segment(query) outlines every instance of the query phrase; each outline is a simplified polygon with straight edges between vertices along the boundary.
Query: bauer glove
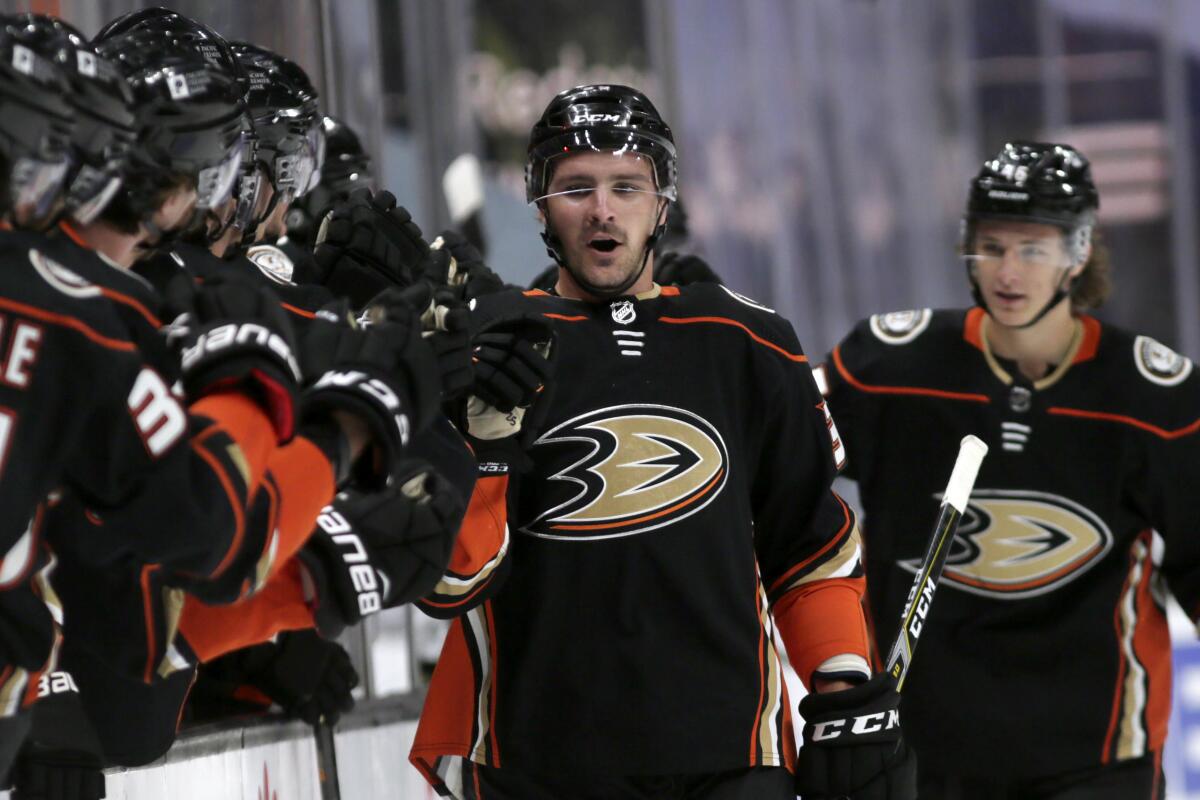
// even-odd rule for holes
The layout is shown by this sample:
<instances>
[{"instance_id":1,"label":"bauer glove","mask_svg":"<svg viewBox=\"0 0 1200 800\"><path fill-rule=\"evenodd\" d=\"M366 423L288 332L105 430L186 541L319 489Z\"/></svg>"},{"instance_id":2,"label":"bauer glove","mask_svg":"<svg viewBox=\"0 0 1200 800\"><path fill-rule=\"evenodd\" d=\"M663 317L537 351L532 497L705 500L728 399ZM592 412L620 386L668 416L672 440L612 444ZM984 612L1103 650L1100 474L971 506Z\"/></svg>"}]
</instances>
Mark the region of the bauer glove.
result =
<instances>
[{"instance_id":1,"label":"bauer glove","mask_svg":"<svg viewBox=\"0 0 1200 800\"><path fill-rule=\"evenodd\" d=\"M369 615L428 595L444 574L465 509L462 496L430 467L410 461L395 484L377 493L345 492L320 514L317 528L299 555L313 585L317 627L325 637L334 636Z\"/></svg>"},{"instance_id":2,"label":"bauer glove","mask_svg":"<svg viewBox=\"0 0 1200 800\"><path fill-rule=\"evenodd\" d=\"M297 362L292 328L279 305L277 298L267 291L242 282L214 279L199 287L188 276L181 276L168 287L166 307L174 320L166 329L167 338L179 351L184 389L190 401L220 391L234 390L243 392L254 398L270 417L280 442L288 442L294 433L300 368Z\"/></svg>"}]
</instances>

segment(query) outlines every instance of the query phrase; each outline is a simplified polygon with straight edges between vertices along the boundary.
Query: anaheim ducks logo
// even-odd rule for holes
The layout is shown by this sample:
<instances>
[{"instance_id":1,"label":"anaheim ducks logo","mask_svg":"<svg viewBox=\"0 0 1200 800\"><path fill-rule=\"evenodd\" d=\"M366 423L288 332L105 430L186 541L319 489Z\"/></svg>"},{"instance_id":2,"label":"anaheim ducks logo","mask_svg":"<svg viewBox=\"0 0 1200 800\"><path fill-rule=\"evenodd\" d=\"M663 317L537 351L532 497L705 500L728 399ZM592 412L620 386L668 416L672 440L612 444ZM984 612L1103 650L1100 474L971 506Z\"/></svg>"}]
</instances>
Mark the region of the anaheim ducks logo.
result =
<instances>
[{"instance_id":1,"label":"anaheim ducks logo","mask_svg":"<svg viewBox=\"0 0 1200 800\"><path fill-rule=\"evenodd\" d=\"M547 494L550 503L565 498L521 528L524 532L544 538L570 540L591 540L635 535L660 528L700 511L719 495L728 479L729 461L726 447L718 431L707 421L691 412L669 406L636 404L604 408L575 418L554 427L537 439L537 447L568 447L572 464L550 476Z\"/></svg>"},{"instance_id":2,"label":"anaheim ducks logo","mask_svg":"<svg viewBox=\"0 0 1200 800\"><path fill-rule=\"evenodd\" d=\"M1113 535L1103 520L1087 508L1063 497L1041 492L976 489L972 493L969 505L947 559L942 584L976 594L1002 599L1024 598L1048 593L1077 578L1097 563L1113 547ZM915 574L921 562L915 559L899 563L901 567Z\"/></svg>"}]
</instances>

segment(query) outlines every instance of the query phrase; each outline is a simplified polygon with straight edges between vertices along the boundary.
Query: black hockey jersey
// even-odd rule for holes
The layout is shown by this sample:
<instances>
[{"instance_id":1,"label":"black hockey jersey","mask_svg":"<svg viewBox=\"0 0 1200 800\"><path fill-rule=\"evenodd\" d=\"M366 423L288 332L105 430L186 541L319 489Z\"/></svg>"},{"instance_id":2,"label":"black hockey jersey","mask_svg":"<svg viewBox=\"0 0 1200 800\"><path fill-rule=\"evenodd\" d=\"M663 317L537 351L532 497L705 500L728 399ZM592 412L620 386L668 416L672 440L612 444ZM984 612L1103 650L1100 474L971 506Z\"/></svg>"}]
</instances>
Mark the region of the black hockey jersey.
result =
<instances>
[{"instance_id":1,"label":"black hockey jersey","mask_svg":"<svg viewBox=\"0 0 1200 800\"><path fill-rule=\"evenodd\" d=\"M546 420L529 452L533 465L507 507L509 573L501 588L455 621L434 674L412 755L413 763L443 792L449 755L516 770L657 774L710 772L757 765L789 767L795 750L771 612L802 596L838 635L788 638L789 652L805 677L830 656L862 651L861 576L853 512L829 489L836 467L828 418L791 325L770 311L719 286L697 285L596 304L513 290L478 299L477 323L529 313L551 321L557 333L555 374ZM470 511L458 540L469 547L474 531ZM836 584L841 596L815 590Z\"/></svg>"},{"instance_id":2,"label":"black hockey jersey","mask_svg":"<svg viewBox=\"0 0 1200 800\"><path fill-rule=\"evenodd\" d=\"M982 310L885 313L860 323L818 371L847 450L847 472L860 486L870 603L879 647L888 645L919 562L961 437L975 433L991 447L952 550L904 692L904 728L924 767L938 773L1013 778L1042 776L1138 756L1162 747L1169 713L1171 655L1163 602L1168 587L1195 620L1200 609L1200 540L1195 489L1200 485L1200 382L1190 361L1152 340L1080 316L1070 352L1045 378L1032 383L989 350L987 317Z\"/></svg>"},{"instance_id":3,"label":"black hockey jersey","mask_svg":"<svg viewBox=\"0 0 1200 800\"><path fill-rule=\"evenodd\" d=\"M142 362L137 345L102 288L66 267L54 253L54 243L39 234L0 231L0 335L4 357L0 365L0 618L0 713L8 713L32 698L32 672L53 665L51 646L57 641L56 622L61 622L62 607L39 565L52 563L42 541L44 516L38 509L51 492L63 485L101 499L124 499L146 503L164 501L173 494L164 490L162 467L176 450L186 430L186 413L160 374ZM214 547L192 566L213 564Z\"/></svg>"}]
</instances>

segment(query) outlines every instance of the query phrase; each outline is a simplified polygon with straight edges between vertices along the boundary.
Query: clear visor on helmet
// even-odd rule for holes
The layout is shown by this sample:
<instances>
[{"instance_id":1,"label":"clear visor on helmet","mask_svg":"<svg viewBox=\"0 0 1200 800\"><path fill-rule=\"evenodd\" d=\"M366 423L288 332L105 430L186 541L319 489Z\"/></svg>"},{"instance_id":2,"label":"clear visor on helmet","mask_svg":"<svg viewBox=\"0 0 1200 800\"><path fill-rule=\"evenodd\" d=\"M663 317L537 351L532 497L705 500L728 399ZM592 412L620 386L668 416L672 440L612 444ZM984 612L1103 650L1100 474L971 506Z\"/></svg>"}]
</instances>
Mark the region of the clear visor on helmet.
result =
<instances>
[{"instance_id":1,"label":"clear visor on helmet","mask_svg":"<svg viewBox=\"0 0 1200 800\"><path fill-rule=\"evenodd\" d=\"M72 182L68 191L67 204L71 217L81 225L89 225L108 204L122 185L122 177L116 168L97 169L89 165L83 165Z\"/></svg>"},{"instance_id":2,"label":"clear visor on helmet","mask_svg":"<svg viewBox=\"0 0 1200 800\"><path fill-rule=\"evenodd\" d=\"M47 160L24 157L17 160L12 167L10 184L14 218L22 225L30 225L46 220L54 209L57 201L61 199L64 185L71 163L70 157L65 153L55 160Z\"/></svg>"},{"instance_id":3,"label":"clear visor on helmet","mask_svg":"<svg viewBox=\"0 0 1200 800\"><path fill-rule=\"evenodd\" d=\"M249 144L245 137L240 137L231 146L220 163L200 170L197 176L197 209L205 210L217 208L230 199L243 160L246 156Z\"/></svg>"},{"instance_id":4,"label":"clear visor on helmet","mask_svg":"<svg viewBox=\"0 0 1200 800\"><path fill-rule=\"evenodd\" d=\"M676 199L673 187L663 190L658 187L653 162L650 158L628 149L608 151L565 151L547 158L545 169L548 177L544 193L532 199L535 204L553 198L560 198L563 202L580 204L601 201L612 204L629 204L647 201L650 197L671 200Z\"/></svg>"},{"instance_id":5,"label":"clear visor on helmet","mask_svg":"<svg viewBox=\"0 0 1200 800\"><path fill-rule=\"evenodd\" d=\"M1081 225L1068 232L1054 225L1029 218L983 217L968 223L964 236L963 258L972 270L978 267L998 267L1006 262L1026 271L1046 271L1070 268L1085 254L1091 231L1090 225Z\"/></svg>"},{"instance_id":6,"label":"clear visor on helmet","mask_svg":"<svg viewBox=\"0 0 1200 800\"><path fill-rule=\"evenodd\" d=\"M278 196L278 202L290 203L314 187L319 180L319 169L324 153L324 138L319 126L313 126L306 133L296 150L276 157L272 166L274 177L273 184Z\"/></svg>"}]
</instances>

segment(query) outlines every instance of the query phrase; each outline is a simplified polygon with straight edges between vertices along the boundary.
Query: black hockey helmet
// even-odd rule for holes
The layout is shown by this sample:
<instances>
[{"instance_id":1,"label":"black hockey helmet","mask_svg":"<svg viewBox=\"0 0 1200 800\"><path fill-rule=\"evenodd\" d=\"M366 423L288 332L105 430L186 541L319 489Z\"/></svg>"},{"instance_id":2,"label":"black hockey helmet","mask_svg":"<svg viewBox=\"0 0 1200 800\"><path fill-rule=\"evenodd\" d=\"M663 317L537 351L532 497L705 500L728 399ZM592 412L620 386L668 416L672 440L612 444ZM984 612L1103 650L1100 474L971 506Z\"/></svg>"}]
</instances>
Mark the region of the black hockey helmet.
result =
<instances>
[{"instance_id":1,"label":"black hockey helmet","mask_svg":"<svg viewBox=\"0 0 1200 800\"><path fill-rule=\"evenodd\" d=\"M965 218L968 225L978 219L1005 219L1054 225L1069 233L1093 224L1099 205L1099 197L1091 175L1089 161L1071 145L1028 141L1014 141L1006 144L1000 152L984 163L971 183Z\"/></svg>"},{"instance_id":2,"label":"black hockey helmet","mask_svg":"<svg viewBox=\"0 0 1200 800\"><path fill-rule=\"evenodd\" d=\"M46 223L63 191L71 162L71 142L76 122L74 109L68 100L70 85L57 61L39 52L38 38L19 17L1 16L0 21L0 157L4 162L0 171L0 214L9 215L21 226L38 227Z\"/></svg>"},{"instance_id":3,"label":"black hockey helmet","mask_svg":"<svg viewBox=\"0 0 1200 800\"><path fill-rule=\"evenodd\" d=\"M120 194L136 217L145 221L153 212L160 191L187 179L197 190L197 209L201 211L221 206L230 196L247 145L243 132L247 124L235 60L227 56L228 46L219 35L199 23L164 9L146 9L123 16L104 28L95 41L100 55L114 62L132 87L139 134L125 171L126 190Z\"/></svg>"},{"instance_id":4,"label":"black hockey helmet","mask_svg":"<svg viewBox=\"0 0 1200 800\"><path fill-rule=\"evenodd\" d=\"M73 171L68 180L65 209L78 221L87 224L102 210L120 186L125 160L137 134L136 118L132 109L132 94L127 82L112 63L100 56L77 29L58 19L46 15L26 14L14 18L22 27L22 40L40 55L58 63L71 88L66 97L75 112L76 123L72 140Z\"/></svg>"},{"instance_id":5,"label":"black hockey helmet","mask_svg":"<svg viewBox=\"0 0 1200 800\"><path fill-rule=\"evenodd\" d=\"M357 189L364 188L375 189L370 157L364 150L356 133L342 121L326 114L322 122L325 144L325 159L320 171L319 183L310 191L292 204L286 217L289 240L310 246L315 239L320 220L335 203L344 199Z\"/></svg>"},{"instance_id":6,"label":"black hockey helmet","mask_svg":"<svg viewBox=\"0 0 1200 800\"><path fill-rule=\"evenodd\" d=\"M324 139L318 107L318 95L305 71L289 59L250 43L234 41L231 48L241 67L246 90L245 99L257 139L257 159L274 188L278 201L290 202L311 189L318 180L324 156Z\"/></svg>"},{"instance_id":7,"label":"black hockey helmet","mask_svg":"<svg viewBox=\"0 0 1200 800\"><path fill-rule=\"evenodd\" d=\"M531 131L526 166L527 202L533 203L544 196L552 173L553 160L560 156L583 151L629 151L646 155L652 162L658 191L670 200L676 199L677 159L672 132L655 107L643 93L627 86L601 84L580 86L561 92L550 102Z\"/></svg>"}]
</instances>

